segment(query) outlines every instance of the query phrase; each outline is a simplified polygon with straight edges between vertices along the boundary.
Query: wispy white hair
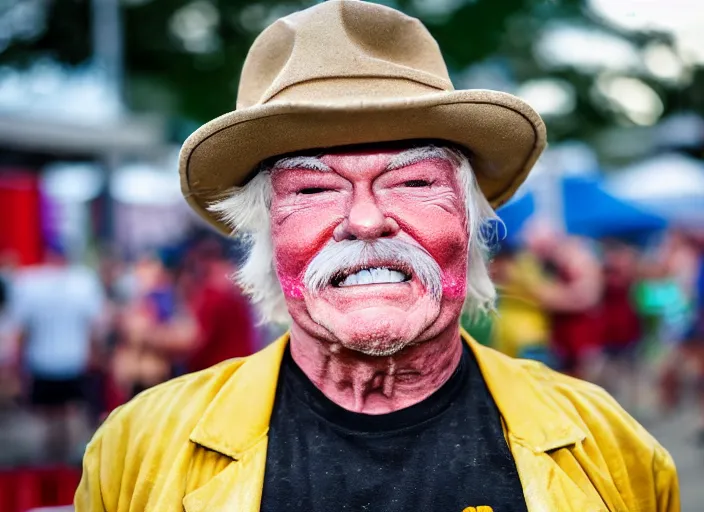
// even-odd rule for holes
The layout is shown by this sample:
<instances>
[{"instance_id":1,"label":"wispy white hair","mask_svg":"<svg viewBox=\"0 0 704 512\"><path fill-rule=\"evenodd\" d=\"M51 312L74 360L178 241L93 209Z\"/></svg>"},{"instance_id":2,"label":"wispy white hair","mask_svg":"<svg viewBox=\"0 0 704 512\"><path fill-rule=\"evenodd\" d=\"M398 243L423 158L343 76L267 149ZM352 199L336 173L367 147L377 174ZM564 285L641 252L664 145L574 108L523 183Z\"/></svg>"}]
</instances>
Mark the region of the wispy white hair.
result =
<instances>
[{"instance_id":1,"label":"wispy white hair","mask_svg":"<svg viewBox=\"0 0 704 512\"><path fill-rule=\"evenodd\" d=\"M272 194L271 183L271 173L277 169L298 166L324 171L324 166L316 157L294 157L282 159L270 167L262 167L252 180L242 187L235 187L220 200L210 205L209 209L231 228L234 236L245 237L251 247L248 256L234 278L257 308L263 322L286 324L290 322L283 293L275 272L269 214ZM465 310L471 314L495 309L496 291L488 272L489 240L493 231L489 229L489 221L498 218L479 188L467 157L462 152L452 148L424 145L405 151L392 158L388 168L397 168L431 158L443 158L449 160L456 167L466 206L467 226L469 237Z\"/></svg>"}]
</instances>

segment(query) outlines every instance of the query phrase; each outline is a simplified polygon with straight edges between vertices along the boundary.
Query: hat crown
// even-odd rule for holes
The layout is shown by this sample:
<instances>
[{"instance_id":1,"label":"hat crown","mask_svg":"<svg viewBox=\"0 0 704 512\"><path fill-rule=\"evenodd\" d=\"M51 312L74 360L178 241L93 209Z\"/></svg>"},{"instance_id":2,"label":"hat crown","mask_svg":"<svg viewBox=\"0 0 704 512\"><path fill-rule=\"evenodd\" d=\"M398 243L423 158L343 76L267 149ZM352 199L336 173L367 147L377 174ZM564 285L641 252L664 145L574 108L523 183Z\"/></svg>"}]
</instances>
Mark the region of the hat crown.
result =
<instances>
[{"instance_id":1,"label":"hat crown","mask_svg":"<svg viewBox=\"0 0 704 512\"><path fill-rule=\"evenodd\" d=\"M288 92L296 88L296 101L325 101L328 90L338 95L360 95L369 99L365 92L375 90L375 84L383 83L384 95L408 96L410 90L419 94L454 90L437 43L420 21L388 7L358 0L332 0L279 19L262 32L251 47L243 67L238 93L237 110L278 100L285 101Z\"/></svg>"}]
</instances>

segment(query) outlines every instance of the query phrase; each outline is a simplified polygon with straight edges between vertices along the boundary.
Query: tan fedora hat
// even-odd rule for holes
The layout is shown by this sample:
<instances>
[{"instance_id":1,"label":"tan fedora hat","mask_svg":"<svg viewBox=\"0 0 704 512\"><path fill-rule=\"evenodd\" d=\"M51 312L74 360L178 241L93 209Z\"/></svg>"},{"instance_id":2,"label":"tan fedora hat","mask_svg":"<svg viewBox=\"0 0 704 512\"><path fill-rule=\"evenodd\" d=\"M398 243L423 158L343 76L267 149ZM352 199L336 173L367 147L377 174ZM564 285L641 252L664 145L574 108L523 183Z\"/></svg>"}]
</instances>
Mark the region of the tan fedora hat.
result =
<instances>
[{"instance_id":1,"label":"tan fedora hat","mask_svg":"<svg viewBox=\"0 0 704 512\"><path fill-rule=\"evenodd\" d=\"M487 90L454 90L437 43L418 20L388 7L356 0L332 0L280 19L263 31L250 49L242 71L236 109L207 123L190 136L181 150L180 169L182 190L191 207L222 232L230 232L229 228L208 211L208 206L231 188L243 185L259 163L271 157L302 150L359 144L421 139L442 139L467 148L482 191L495 208L507 201L527 175L545 146L546 132L541 117L523 101L509 94Z\"/></svg>"}]
</instances>

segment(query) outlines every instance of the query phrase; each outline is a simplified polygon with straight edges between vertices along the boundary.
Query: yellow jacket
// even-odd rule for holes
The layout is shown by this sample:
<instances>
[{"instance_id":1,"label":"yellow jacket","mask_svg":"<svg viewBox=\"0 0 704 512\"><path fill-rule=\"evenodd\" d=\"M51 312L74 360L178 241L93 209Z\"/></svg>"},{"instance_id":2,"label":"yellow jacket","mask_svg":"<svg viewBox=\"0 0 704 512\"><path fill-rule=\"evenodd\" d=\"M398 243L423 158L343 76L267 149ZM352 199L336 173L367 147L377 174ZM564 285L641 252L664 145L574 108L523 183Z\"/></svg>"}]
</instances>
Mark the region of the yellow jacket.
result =
<instances>
[{"instance_id":1,"label":"yellow jacket","mask_svg":"<svg viewBox=\"0 0 704 512\"><path fill-rule=\"evenodd\" d=\"M251 357L227 361L202 372L187 375L148 390L112 414L89 444L84 460L84 474L75 498L76 512L172 512L254 512L259 510L265 471L268 427L274 400L280 364L288 339L287 335ZM539 363L511 359L470 339L463 333L477 360L488 387L502 415L507 439L517 466L529 512L595 512L600 511L675 512L680 510L677 474L669 454L601 388L551 371Z\"/></svg>"}]
</instances>

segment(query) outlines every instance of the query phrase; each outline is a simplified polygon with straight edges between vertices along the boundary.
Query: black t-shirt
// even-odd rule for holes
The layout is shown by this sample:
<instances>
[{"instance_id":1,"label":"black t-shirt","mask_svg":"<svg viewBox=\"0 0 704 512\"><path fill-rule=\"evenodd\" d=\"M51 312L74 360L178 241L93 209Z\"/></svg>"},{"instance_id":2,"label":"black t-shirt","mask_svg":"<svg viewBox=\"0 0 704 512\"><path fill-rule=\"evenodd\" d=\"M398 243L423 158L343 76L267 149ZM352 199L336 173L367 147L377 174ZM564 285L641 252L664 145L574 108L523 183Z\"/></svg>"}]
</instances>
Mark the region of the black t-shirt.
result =
<instances>
[{"instance_id":1,"label":"black t-shirt","mask_svg":"<svg viewBox=\"0 0 704 512\"><path fill-rule=\"evenodd\" d=\"M487 388L471 351L466 347L461 362L451 378L433 395L414 406L385 415L369 415L350 412L338 406L315 387L293 360L288 350L283 362L270 429L261 512L407 512L413 510L428 512L461 512L469 507L484 506L483 512L527 512L523 492L512 456L505 440L498 410Z\"/></svg>"}]
</instances>

